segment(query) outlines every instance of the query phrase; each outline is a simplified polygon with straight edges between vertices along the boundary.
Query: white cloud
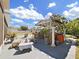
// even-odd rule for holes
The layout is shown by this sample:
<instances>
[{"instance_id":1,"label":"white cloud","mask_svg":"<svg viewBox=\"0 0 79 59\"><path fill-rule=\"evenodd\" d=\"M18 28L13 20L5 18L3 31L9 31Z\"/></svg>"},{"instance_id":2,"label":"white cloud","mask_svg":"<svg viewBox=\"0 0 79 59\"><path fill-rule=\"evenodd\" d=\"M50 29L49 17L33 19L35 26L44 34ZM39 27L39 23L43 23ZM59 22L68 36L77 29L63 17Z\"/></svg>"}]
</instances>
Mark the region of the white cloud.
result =
<instances>
[{"instance_id":1,"label":"white cloud","mask_svg":"<svg viewBox=\"0 0 79 59\"><path fill-rule=\"evenodd\" d=\"M20 25L16 25L18 24L14 25L14 27L20 27Z\"/></svg>"},{"instance_id":2,"label":"white cloud","mask_svg":"<svg viewBox=\"0 0 79 59\"><path fill-rule=\"evenodd\" d=\"M52 14L52 12L48 12L46 16L45 15L45 19L49 19L49 18Z\"/></svg>"},{"instance_id":3,"label":"white cloud","mask_svg":"<svg viewBox=\"0 0 79 59\"><path fill-rule=\"evenodd\" d=\"M11 20L9 24L14 24L13 20L12 22Z\"/></svg>"},{"instance_id":4,"label":"white cloud","mask_svg":"<svg viewBox=\"0 0 79 59\"><path fill-rule=\"evenodd\" d=\"M77 0L76 2L70 4L65 7L67 7L72 8L70 7L74 7L78 5L78 4Z\"/></svg>"},{"instance_id":5,"label":"white cloud","mask_svg":"<svg viewBox=\"0 0 79 59\"><path fill-rule=\"evenodd\" d=\"M44 19L43 15L35 10L33 9L27 9L22 6L19 6L19 7L12 9L10 9L11 16L12 15L13 15L19 18L24 19L30 19L37 20Z\"/></svg>"},{"instance_id":6,"label":"white cloud","mask_svg":"<svg viewBox=\"0 0 79 59\"><path fill-rule=\"evenodd\" d=\"M25 21L18 19L12 19L11 18L12 22L23 23Z\"/></svg>"},{"instance_id":7,"label":"white cloud","mask_svg":"<svg viewBox=\"0 0 79 59\"><path fill-rule=\"evenodd\" d=\"M54 2L50 3L49 2L48 8L50 8L56 6L56 3Z\"/></svg>"},{"instance_id":8,"label":"white cloud","mask_svg":"<svg viewBox=\"0 0 79 59\"><path fill-rule=\"evenodd\" d=\"M69 12L68 11L64 11L63 13L67 18L69 16Z\"/></svg>"},{"instance_id":9,"label":"white cloud","mask_svg":"<svg viewBox=\"0 0 79 59\"><path fill-rule=\"evenodd\" d=\"M50 12L46 14L49 16L51 16L53 14Z\"/></svg>"},{"instance_id":10,"label":"white cloud","mask_svg":"<svg viewBox=\"0 0 79 59\"><path fill-rule=\"evenodd\" d=\"M29 2L29 0L24 0L24 2Z\"/></svg>"},{"instance_id":11,"label":"white cloud","mask_svg":"<svg viewBox=\"0 0 79 59\"><path fill-rule=\"evenodd\" d=\"M79 5L77 1L75 2L70 4L65 7L69 7L71 9L67 10L66 10L63 12L64 16L70 19L72 19L79 18L79 9L78 5Z\"/></svg>"},{"instance_id":12,"label":"white cloud","mask_svg":"<svg viewBox=\"0 0 79 59\"><path fill-rule=\"evenodd\" d=\"M14 20L13 22L12 20L9 24L9 28L10 26L13 27L20 27L20 25L19 24L15 24Z\"/></svg>"},{"instance_id":13,"label":"white cloud","mask_svg":"<svg viewBox=\"0 0 79 59\"><path fill-rule=\"evenodd\" d=\"M72 19L78 18L79 16L79 7L75 6L77 7L74 7L68 10L65 10L63 13L65 17Z\"/></svg>"},{"instance_id":14,"label":"white cloud","mask_svg":"<svg viewBox=\"0 0 79 59\"><path fill-rule=\"evenodd\" d=\"M29 9L34 9L35 8L33 4L30 4L29 7Z\"/></svg>"},{"instance_id":15,"label":"white cloud","mask_svg":"<svg viewBox=\"0 0 79 59\"><path fill-rule=\"evenodd\" d=\"M24 22L19 22L19 19L16 23L16 19L12 19L9 24L9 26L17 27L24 26L33 26L29 23L25 22L22 20Z\"/></svg>"},{"instance_id":16,"label":"white cloud","mask_svg":"<svg viewBox=\"0 0 79 59\"><path fill-rule=\"evenodd\" d=\"M39 22L37 21L32 22L35 24L36 24Z\"/></svg>"}]
</instances>

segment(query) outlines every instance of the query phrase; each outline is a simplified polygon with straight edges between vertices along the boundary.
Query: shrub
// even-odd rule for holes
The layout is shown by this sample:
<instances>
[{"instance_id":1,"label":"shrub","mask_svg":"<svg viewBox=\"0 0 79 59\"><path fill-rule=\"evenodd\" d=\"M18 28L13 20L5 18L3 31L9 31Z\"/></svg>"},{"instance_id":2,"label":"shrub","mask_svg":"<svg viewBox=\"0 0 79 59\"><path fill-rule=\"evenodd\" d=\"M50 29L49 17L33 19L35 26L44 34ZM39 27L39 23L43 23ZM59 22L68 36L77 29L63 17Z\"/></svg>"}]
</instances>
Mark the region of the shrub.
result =
<instances>
[{"instance_id":1,"label":"shrub","mask_svg":"<svg viewBox=\"0 0 79 59\"><path fill-rule=\"evenodd\" d=\"M27 30L29 28L25 26L21 26L20 29L23 30Z\"/></svg>"},{"instance_id":2,"label":"shrub","mask_svg":"<svg viewBox=\"0 0 79 59\"><path fill-rule=\"evenodd\" d=\"M76 44L78 47L79 45L79 39L77 39Z\"/></svg>"},{"instance_id":3,"label":"shrub","mask_svg":"<svg viewBox=\"0 0 79 59\"><path fill-rule=\"evenodd\" d=\"M42 38L47 38L48 34L48 29L45 28L41 30L39 34L40 34L40 36L44 37Z\"/></svg>"}]
</instances>

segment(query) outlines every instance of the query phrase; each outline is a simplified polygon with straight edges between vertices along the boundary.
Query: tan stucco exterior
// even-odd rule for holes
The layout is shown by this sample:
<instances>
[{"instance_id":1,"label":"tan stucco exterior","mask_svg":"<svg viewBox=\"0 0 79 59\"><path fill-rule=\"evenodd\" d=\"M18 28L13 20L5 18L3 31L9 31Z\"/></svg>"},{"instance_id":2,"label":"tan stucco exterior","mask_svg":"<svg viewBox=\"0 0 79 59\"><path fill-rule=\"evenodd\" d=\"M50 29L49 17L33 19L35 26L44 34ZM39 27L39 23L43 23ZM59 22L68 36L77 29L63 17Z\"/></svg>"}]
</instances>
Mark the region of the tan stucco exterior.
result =
<instances>
[{"instance_id":1,"label":"tan stucco exterior","mask_svg":"<svg viewBox=\"0 0 79 59\"><path fill-rule=\"evenodd\" d=\"M3 42L3 14L1 8L0 9L0 47Z\"/></svg>"},{"instance_id":2,"label":"tan stucco exterior","mask_svg":"<svg viewBox=\"0 0 79 59\"><path fill-rule=\"evenodd\" d=\"M0 18L0 47L3 42L3 20L4 19Z\"/></svg>"},{"instance_id":3,"label":"tan stucco exterior","mask_svg":"<svg viewBox=\"0 0 79 59\"><path fill-rule=\"evenodd\" d=\"M5 10L9 10L9 0L0 0L0 48L2 44L3 44L7 30L8 26L9 15L5 13Z\"/></svg>"}]
</instances>

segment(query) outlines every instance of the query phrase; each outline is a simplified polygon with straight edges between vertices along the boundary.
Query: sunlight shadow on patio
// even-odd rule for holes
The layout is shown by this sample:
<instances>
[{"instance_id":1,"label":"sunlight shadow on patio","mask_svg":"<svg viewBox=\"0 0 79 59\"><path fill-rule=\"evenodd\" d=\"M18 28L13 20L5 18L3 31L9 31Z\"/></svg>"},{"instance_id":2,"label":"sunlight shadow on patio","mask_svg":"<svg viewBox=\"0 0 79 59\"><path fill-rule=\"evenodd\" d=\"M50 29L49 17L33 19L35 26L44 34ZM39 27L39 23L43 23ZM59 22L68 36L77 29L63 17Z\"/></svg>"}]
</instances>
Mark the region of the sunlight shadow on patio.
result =
<instances>
[{"instance_id":1,"label":"sunlight shadow on patio","mask_svg":"<svg viewBox=\"0 0 79 59\"><path fill-rule=\"evenodd\" d=\"M47 45L42 42L39 42L42 40L39 40L38 43L34 44L34 47L47 54L53 58L60 59L65 59L65 58L67 55L71 46L71 43L66 42L68 41L65 42L61 45L54 48Z\"/></svg>"},{"instance_id":2,"label":"sunlight shadow on patio","mask_svg":"<svg viewBox=\"0 0 79 59\"><path fill-rule=\"evenodd\" d=\"M32 50L30 49L25 49L22 51L21 51L17 48L14 49L17 50L14 54L14 55L18 55L26 53L28 53Z\"/></svg>"}]
</instances>

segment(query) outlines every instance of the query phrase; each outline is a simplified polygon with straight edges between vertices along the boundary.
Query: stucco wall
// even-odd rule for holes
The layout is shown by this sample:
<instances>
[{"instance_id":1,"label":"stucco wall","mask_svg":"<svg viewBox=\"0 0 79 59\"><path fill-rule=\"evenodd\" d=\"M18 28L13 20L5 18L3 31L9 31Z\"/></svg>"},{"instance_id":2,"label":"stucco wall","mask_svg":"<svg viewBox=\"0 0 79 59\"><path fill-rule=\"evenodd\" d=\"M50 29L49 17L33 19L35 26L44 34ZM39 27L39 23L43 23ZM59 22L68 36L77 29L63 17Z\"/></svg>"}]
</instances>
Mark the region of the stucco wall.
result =
<instances>
[{"instance_id":1,"label":"stucco wall","mask_svg":"<svg viewBox=\"0 0 79 59\"><path fill-rule=\"evenodd\" d=\"M0 47L3 42L3 20L4 19L0 18Z\"/></svg>"},{"instance_id":2,"label":"stucco wall","mask_svg":"<svg viewBox=\"0 0 79 59\"><path fill-rule=\"evenodd\" d=\"M7 28L7 24L6 26L7 21L5 23L4 18L5 15L5 20L9 20L8 19L8 16L9 18L8 14L6 14L3 12L2 13L2 10L3 9L4 12L5 8L6 10L9 9L8 5L9 7L9 2L8 4L9 0L3 0L1 1L0 2L1 3L0 10L0 46L1 46L4 40L5 34L6 36ZM2 9L1 9L1 7L2 5ZM4 13L4 14L3 15L3 13Z\"/></svg>"},{"instance_id":3,"label":"stucco wall","mask_svg":"<svg viewBox=\"0 0 79 59\"><path fill-rule=\"evenodd\" d=\"M9 3L10 5L9 1L11 0L2 0L2 3L3 7L5 14L4 12L5 15L6 21L9 26L10 18L9 14L5 11L9 11L9 5L10 7Z\"/></svg>"},{"instance_id":4,"label":"stucco wall","mask_svg":"<svg viewBox=\"0 0 79 59\"><path fill-rule=\"evenodd\" d=\"M3 42L3 14L1 8L0 9L0 47Z\"/></svg>"}]
</instances>

